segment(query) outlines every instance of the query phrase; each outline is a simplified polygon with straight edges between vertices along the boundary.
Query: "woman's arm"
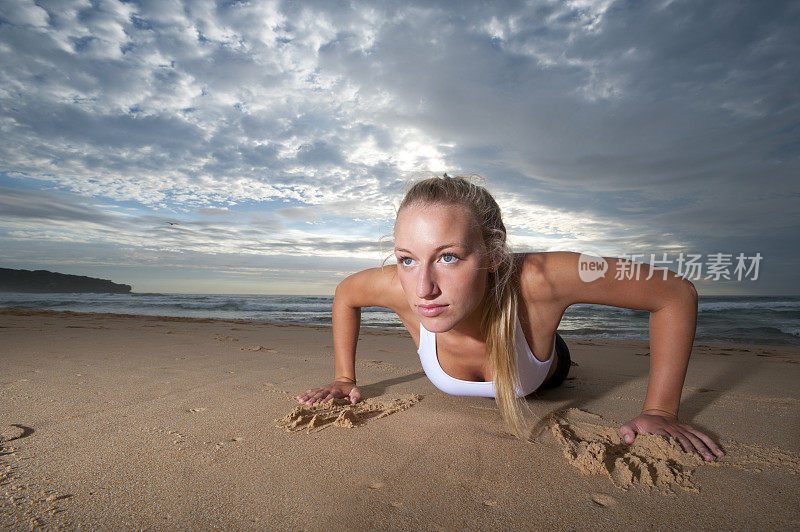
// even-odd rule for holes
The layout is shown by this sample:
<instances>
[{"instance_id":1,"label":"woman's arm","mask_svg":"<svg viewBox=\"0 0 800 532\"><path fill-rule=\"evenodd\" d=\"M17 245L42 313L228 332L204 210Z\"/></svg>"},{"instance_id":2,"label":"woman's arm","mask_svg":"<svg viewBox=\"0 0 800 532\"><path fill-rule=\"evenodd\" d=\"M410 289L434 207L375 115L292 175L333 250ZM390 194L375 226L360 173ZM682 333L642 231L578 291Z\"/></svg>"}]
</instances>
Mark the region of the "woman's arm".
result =
<instances>
[{"instance_id":1,"label":"woman's arm","mask_svg":"<svg viewBox=\"0 0 800 532\"><path fill-rule=\"evenodd\" d=\"M361 307L367 305L357 305L351 296L356 295L360 277L365 272L360 272L347 278L338 285L335 292L332 311L332 324L334 351L334 380L348 380L356 384L355 367L356 351L361 318Z\"/></svg>"},{"instance_id":2,"label":"woman's arm","mask_svg":"<svg viewBox=\"0 0 800 532\"><path fill-rule=\"evenodd\" d=\"M523 278L522 292L544 286L549 288L544 292L563 309L577 303L597 304L650 311L650 371L647 394L641 415L625 424L620 431L625 441L631 444L638 433L654 433L676 438L687 451L697 452L710 460L723 454L717 445L706 435L689 426L678 422L677 417L681 394L695 333L697 314L697 293L692 283L665 269L652 269L649 265L615 258L604 258L606 269L603 275L587 275L587 257L571 252L544 253L538 268L528 268L530 279Z\"/></svg>"},{"instance_id":3,"label":"woman's arm","mask_svg":"<svg viewBox=\"0 0 800 532\"><path fill-rule=\"evenodd\" d=\"M698 295L692 284L686 281L687 287L676 288L674 296L660 307L650 313L650 371L647 394L642 412L662 413L677 417L681 395L696 328Z\"/></svg>"},{"instance_id":4,"label":"woman's arm","mask_svg":"<svg viewBox=\"0 0 800 532\"><path fill-rule=\"evenodd\" d=\"M327 402L335 398L349 397L351 402L355 403L361 399L361 394L356 385L355 363L357 343L359 334L362 307L379 306L396 310L397 300L396 266L391 266L361 271L348 277L339 284L335 292L332 311L332 320L334 355L334 381L320 387L311 389L296 397L300 403L311 404L319 400Z\"/></svg>"},{"instance_id":5,"label":"woman's arm","mask_svg":"<svg viewBox=\"0 0 800 532\"><path fill-rule=\"evenodd\" d=\"M725 455L711 438L690 426L678 422L678 413L681 394L695 332L697 315L697 293L692 284L689 296L678 297L650 314L650 340L651 352L648 388L644 406L641 414L621 427L620 433L626 443L632 443L637 434L653 433L675 438L687 452L697 452L708 460L713 460L715 455L720 457Z\"/></svg>"}]
</instances>

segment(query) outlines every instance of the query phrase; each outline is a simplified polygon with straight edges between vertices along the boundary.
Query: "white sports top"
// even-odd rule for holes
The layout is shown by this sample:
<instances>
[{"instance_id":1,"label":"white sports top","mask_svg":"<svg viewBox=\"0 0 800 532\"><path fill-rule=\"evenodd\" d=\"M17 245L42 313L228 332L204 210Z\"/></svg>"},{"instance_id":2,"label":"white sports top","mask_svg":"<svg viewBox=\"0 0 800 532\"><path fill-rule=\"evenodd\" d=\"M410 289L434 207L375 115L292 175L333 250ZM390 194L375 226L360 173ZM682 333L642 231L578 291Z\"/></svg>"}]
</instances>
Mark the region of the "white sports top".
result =
<instances>
[{"instance_id":1,"label":"white sports top","mask_svg":"<svg viewBox=\"0 0 800 532\"><path fill-rule=\"evenodd\" d=\"M436 348L436 335L426 330L420 322L420 346L418 351L423 369L429 379L438 389L447 394L465 396L495 397L492 381L470 381L454 378L447 374L441 367L439 363ZM555 338L550 358L545 362L541 362L533 355L526 341L519 318L517 317L515 339L517 358L517 367L521 388L517 385L516 392L518 397L527 395L539 388L546 378L550 367L556 355Z\"/></svg>"}]
</instances>

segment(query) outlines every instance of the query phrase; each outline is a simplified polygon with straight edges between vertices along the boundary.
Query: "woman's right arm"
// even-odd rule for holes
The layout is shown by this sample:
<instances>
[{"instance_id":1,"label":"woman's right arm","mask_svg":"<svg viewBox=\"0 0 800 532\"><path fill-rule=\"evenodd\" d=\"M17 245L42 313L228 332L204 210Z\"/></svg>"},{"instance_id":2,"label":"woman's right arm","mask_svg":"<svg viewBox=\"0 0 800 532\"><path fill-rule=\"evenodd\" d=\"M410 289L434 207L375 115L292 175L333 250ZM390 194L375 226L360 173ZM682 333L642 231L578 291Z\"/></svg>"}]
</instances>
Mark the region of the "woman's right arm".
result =
<instances>
[{"instance_id":1,"label":"woman's right arm","mask_svg":"<svg viewBox=\"0 0 800 532\"><path fill-rule=\"evenodd\" d=\"M348 397L351 403L355 403L361 399L361 394L356 385L355 364L356 350L360 326L362 307L377 306L389 308L396 311L398 303L398 295L402 296L402 290L397 282L396 267L388 266L381 268L375 268L362 271L349 276L338 285L334 297L332 312L332 320L334 355L334 380L320 387L311 389L296 397L300 403L311 404L317 401L327 402L332 399Z\"/></svg>"}]
</instances>

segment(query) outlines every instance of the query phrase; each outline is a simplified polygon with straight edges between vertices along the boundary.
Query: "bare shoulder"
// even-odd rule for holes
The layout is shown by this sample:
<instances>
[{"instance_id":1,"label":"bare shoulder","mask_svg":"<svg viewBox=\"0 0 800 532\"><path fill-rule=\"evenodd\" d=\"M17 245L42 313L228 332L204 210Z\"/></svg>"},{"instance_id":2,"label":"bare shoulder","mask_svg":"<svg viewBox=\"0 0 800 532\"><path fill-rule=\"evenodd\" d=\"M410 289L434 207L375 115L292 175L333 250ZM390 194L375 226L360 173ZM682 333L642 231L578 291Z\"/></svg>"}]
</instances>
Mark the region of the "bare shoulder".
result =
<instances>
[{"instance_id":1,"label":"bare shoulder","mask_svg":"<svg viewBox=\"0 0 800 532\"><path fill-rule=\"evenodd\" d=\"M520 293L525 300L530 302L547 303L557 301L559 290L559 271L571 267L572 261L571 252L550 252L522 253L517 255L519 271Z\"/></svg>"},{"instance_id":2,"label":"bare shoulder","mask_svg":"<svg viewBox=\"0 0 800 532\"><path fill-rule=\"evenodd\" d=\"M377 306L391 309L397 312L408 306L397 273L396 265L390 265L360 271L349 276L340 283L336 290L335 298L353 307L362 307Z\"/></svg>"}]
</instances>

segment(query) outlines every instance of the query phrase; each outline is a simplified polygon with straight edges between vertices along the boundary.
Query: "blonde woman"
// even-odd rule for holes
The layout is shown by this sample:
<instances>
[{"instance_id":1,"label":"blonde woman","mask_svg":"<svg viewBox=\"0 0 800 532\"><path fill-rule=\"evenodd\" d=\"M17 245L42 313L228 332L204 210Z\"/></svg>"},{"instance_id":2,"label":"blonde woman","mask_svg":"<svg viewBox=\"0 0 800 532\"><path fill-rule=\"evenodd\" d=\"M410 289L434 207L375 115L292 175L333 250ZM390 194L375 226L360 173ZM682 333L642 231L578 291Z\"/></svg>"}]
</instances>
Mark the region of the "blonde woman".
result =
<instances>
[{"instance_id":1,"label":"blonde woman","mask_svg":"<svg viewBox=\"0 0 800 532\"><path fill-rule=\"evenodd\" d=\"M425 374L445 393L494 397L510 430L520 438L526 437L522 398L541 387L554 386L563 381L569 369L569 352L556 330L565 310L574 303L590 303L650 311L651 364L648 389L642 413L619 428L625 443L632 443L637 434L652 433L675 438L687 452L696 452L709 461L724 454L707 435L677 420L678 407L696 326L697 294L692 284L672 273L649 276L648 265L641 264L641 275L633 279L617 279L609 275L585 283L579 276L578 253L567 252L512 254L508 248L499 206L486 189L464 178L444 175L414 183L401 202L395 223L394 238L397 265L365 270L347 277L336 289L332 310L335 363L335 380L296 397L303 404L347 397L353 404L362 398L355 379L355 358L361 307L382 306L395 312L415 341ZM609 271L616 271L616 259L607 257Z\"/></svg>"}]
</instances>

